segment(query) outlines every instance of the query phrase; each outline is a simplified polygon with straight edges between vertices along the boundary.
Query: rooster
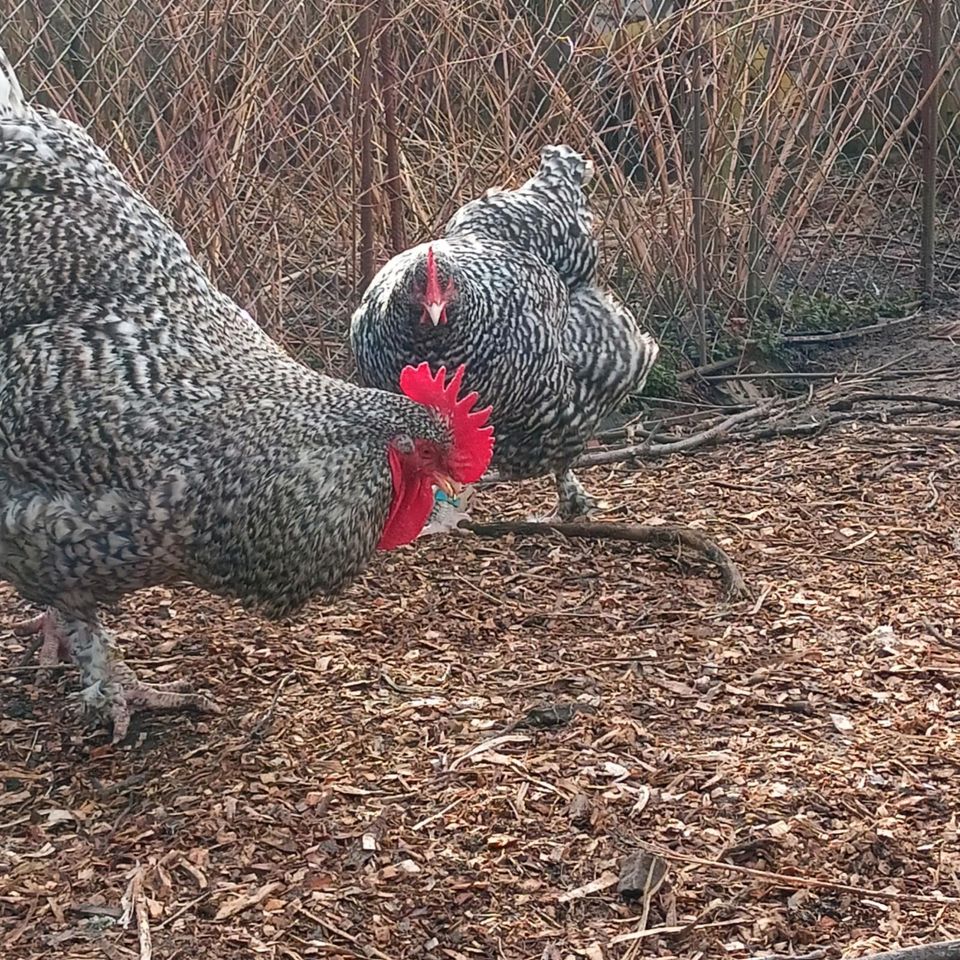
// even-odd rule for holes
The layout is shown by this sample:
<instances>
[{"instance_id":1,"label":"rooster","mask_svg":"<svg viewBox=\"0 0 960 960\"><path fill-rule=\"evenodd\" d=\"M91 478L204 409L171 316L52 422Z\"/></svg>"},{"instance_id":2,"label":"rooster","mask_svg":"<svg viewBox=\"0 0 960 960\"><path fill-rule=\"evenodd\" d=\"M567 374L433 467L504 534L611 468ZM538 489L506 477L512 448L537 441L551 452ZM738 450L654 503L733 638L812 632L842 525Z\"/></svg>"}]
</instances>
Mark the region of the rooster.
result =
<instances>
[{"instance_id":1,"label":"rooster","mask_svg":"<svg viewBox=\"0 0 960 960\"><path fill-rule=\"evenodd\" d=\"M452 495L481 476L490 461L493 443L488 410L476 410L476 395L462 396L464 370L432 372L426 363L402 370L397 392L369 390L317 374L290 358L230 299L217 291L173 228L124 178L80 127L24 99L11 65L0 50L0 575L45 612L18 629L42 631L41 668L70 659L80 670L83 699L112 720L114 742L125 738L132 711L161 707L218 710L217 702L178 683L150 687L120 658L101 618L103 608L142 586L187 581L279 617L295 612L314 594L333 596L357 576L377 550L390 550L415 539L432 511L435 486Z\"/></svg>"},{"instance_id":2,"label":"rooster","mask_svg":"<svg viewBox=\"0 0 960 960\"><path fill-rule=\"evenodd\" d=\"M443 238L400 252L377 273L351 320L351 343L362 382L376 388L397 390L401 371L410 363L468 364L464 384L492 408L496 445L492 462L504 480L555 475L559 515L564 521L586 516L597 506L570 468L604 419L643 386L659 351L655 340L640 329L629 310L596 284L598 250L584 188L591 174L592 164L568 146L548 146L543 149L537 174L516 190L494 190L462 207L447 224Z\"/></svg>"}]
</instances>

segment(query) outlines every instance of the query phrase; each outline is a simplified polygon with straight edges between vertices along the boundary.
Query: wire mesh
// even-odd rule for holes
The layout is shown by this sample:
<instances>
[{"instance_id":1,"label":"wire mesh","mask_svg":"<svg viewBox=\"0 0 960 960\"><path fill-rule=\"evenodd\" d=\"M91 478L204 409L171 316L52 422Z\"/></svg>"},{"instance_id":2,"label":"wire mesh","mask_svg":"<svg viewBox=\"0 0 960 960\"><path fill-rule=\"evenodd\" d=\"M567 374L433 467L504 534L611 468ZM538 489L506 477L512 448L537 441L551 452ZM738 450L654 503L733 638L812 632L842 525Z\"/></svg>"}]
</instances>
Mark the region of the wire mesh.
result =
<instances>
[{"instance_id":1,"label":"wire mesh","mask_svg":"<svg viewBox=\"0 0 960 960\"><path fill-rule=\"evenodd\" d=\"M345 329L369 273L403 245L435 236L456 207L494 185L517 185L533 172L543 143L566 141L591 154L599 171L591 191L603 252L603 276L692 364L777 333L784 322L826 324L851 301L876 310L917 297L921 285L923 109L938 111L936 278L940 292L955 288L960 268L960 142L957 14L951 3L938 19L942 53L936 95L928 97L922 74L923 5L915 0L686 0L527 0L392 0L367 4L313 0L15 0L1 35L28 92L86 125L119 166L181 230L216 282L295 352L332 373L350 372Z\"/></svg>"}]
</instances>

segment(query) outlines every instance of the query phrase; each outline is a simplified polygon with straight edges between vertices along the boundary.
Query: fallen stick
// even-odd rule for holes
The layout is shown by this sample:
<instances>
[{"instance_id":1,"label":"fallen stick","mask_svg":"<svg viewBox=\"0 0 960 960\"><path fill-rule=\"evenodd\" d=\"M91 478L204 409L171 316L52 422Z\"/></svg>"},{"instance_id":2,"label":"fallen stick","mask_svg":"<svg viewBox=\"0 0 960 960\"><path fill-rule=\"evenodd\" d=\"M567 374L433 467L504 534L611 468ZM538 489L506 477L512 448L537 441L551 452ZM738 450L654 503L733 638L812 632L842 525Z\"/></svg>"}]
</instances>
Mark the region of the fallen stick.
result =
<instances>
[{"instance_id":1,"label":"fallen stick","mask_svg":"<svg viewBox=\"0 0 960 960\"><path fill-rule=\"evenodd\" d=\"M896 949L868 955L859 960L960 960L960 939L951 941L941 941L928 944Z\"/></svg>"},{"instance_id":2,"label":"fallen stick","mask_svg":"<svg viewBox=\"0 0 960 960\"><path fill-rule=\"evenodd\" d=\"M875 393L855 388L852 393L823 399L825 409L816 421L771 428L753 424L741 432L734 428L769 416L774 421L796 411L813 406L813 397L785 399L771 398L746 410L742 409L705 430L670 442L658 443L646 442L585 453L574 463L574 467L587 467L635 460L652 461L675 454L688 452L723 441L755 441L793 435L806 435L823 431L834 425L851 420L871 420L898 415L920 415L929 410L909 408L888 409L880 413L866 412L857 413L852 409L856 403L867 400L909 401L946 407L960 406L960 401L951 398L909 393ZM920 425L899 427L891 424L884 427L889 431L927 433L950 439L960 436L960 432L949 428ZM507 481L496 471L490 471L477 484L478 489ZM655 436L655 424L648 435Z\"/></svg>"},{"instance_id":3,"label":"fallen stick","mask_svg":"<svg viewBox=\"0 0 960 960\"><path fill-rule=\"evenodd\" d=\"M891 424L878 424L880 428L891 433L915 433L933 436L944 439L960 439L960 428L941 427L936 425L918 424L899 425Z\"/></svg>"},{"instance_id":4,"label":"fallen stick","mask_svg":"<svg viewBox=\"0 0 960 960\"><path fill-rule=\"evenodd\" d=\"M733 560L715 541L691 528L673 525L647 525L620 523L544 522L514 522L480 523L462 520L457 527L483 537L501 537L511 534L523 536L544 536L554 531L569 539L618 540L676 549L686 547L694 551L718 567L724 586L724 594L727 599L743 599L751 596L751 592Z\"/></svg>"},{"instance_id":5,"label":"fallen stick","mask_svg":"<svg viewBox=\"0 0 960 960\"><path fill-rule=\"evenodd\" d=\"M806 953L798 954L767 954L750 958L750 960L820 960L827 955L827 950L824 948L816 948Z\"/></svg>"},{"instance_id":6,"label":"fallen stick","mask_svg":"<svg viewBox=\"0 0 960 960\"><path fill-rule=\"evenodd\" d=\"M665 859L739 874L763 880L790 889L815 889L819 888L845 892L875 900L920 903L940 906L960 904L960 897L935 896L871 889L851 884L800 875L785 874L676 852L669 849L651 845L650 849ZM882 955L875 957L863 958L863 960L881 960ZM934 960L934 958L923 958L923 960Z\"/></svg>"},{"instance_id":7,"label":"fallen stick","mask_svg":"<svg viewBox=\"0 0 960 960\"><path fill-rule=\"evenodd\" d=\"M738 365L742 360L742 356L738 356L717 361L714 361L698 367L679 372L676 376L677 382L683 382L698 377L703 377L710 374L714 374Z\"/></svg>"},{"instance_id":8,"label":"fallen stick","mask_svg":"<svg viewBox=\"0 0 960 960\"><path fill-rule=\"evenodd\" d=\"M650 460L676 453L685 452L701 447L714 441L728 433L736 426L756 419L770 412L777 401L772 399L751 408L728 417L708 429L676 441L660 444L638 444L611 450L605 450L582 455L575 463L574 467L580 467L619 462L632 459Z\"/></svg>"},{"instance_id":9,"label":"fallen stick","mask_svg":"<svg viewBox=\"0 0 960 960\"><path fill-rule=\"evenodd\" d=\"M838 410L849 410L854 404L867 401L917 402L945 407L960 407L960 399L920 393L896 393L859 391L847 396L831 401L827 404L829 409Z\"/></svg>"},{"instance_id":10,"label":"fallen stick","mask_svg":"<svg viewBox=\"0 0 960 960\"><path fill-rule=\"evenodd\" d=\"M803 436L823 432L836 425L850 422L883 424L886 418L896 416L921 415L932 412L916 407L889 409L881 411L837 411L818 414L819 419L796 423L768 426L759 425L730 438L730 440L757 441L793 436Z\"/></svg>"},{"instance_id":11,"label":"fallen stick","mask_svg":"<svg viewBox=\"0 0 960 960\"><path fill-rule=\"evenodd\" d=\"M789 334L783 337L784 342L789 345L796 345L838 342L854 339L901 325L918 318L922 311L917 311L904 317L891 318L870 324L839 331L826 333Z\"/></svg>"}]
</instances>

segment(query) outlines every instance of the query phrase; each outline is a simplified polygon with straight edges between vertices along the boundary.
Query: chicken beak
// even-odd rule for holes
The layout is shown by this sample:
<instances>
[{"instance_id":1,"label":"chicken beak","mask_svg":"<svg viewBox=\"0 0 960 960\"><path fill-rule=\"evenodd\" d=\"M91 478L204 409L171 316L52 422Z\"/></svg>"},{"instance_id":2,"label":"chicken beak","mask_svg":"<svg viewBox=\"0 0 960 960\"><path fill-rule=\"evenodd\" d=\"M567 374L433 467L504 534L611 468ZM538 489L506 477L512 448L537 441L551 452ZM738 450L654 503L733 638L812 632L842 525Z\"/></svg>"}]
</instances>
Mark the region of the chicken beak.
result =
<instances>
[{"instance_id":1,"label":"chicken beak","mask_svg":"<svg viewBox=\"0 0 960 960\"><path fill-rule=\"evenodd\" d=\"M446 496L449 500L456 500L462 490L462 486L447 475L437 475L434 479L435 484Z\"/></svg>"},{"instance_id":2,"label":"chicken beak","mask_svg":"<svg viewBox=\"0 0 960 960\"><path fill-rule=\"evenodd\" d=\"M444 309L444 304L440 303L434 302L426 305L427 312L434 326L439 324L443 315Z\"/></svg>"}]
</instances>

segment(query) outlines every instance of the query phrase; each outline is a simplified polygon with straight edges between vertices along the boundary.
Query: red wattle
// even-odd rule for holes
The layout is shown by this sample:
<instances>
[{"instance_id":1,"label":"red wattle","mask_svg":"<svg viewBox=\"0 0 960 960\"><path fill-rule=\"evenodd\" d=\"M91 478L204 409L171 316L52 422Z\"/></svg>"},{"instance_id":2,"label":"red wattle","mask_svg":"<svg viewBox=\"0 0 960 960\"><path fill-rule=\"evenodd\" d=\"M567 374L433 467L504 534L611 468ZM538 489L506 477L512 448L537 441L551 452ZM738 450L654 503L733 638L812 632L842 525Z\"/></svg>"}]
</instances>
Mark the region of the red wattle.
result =
<instances>
[{"instance_id":1,"label":"red wattle","mask_svg":"<svg viewBox=\"0 0 960 960\"><path fill-rule=\"evenodd\" d=\"M388 452L388 461L391 473L393 493L387 520L384 526L377 549L383 551L393 549L411 542L416 539L428 520L434 501L433 485L424 477L406 475L400 454L392 447Z\"/></svg>"}]
</instances>

